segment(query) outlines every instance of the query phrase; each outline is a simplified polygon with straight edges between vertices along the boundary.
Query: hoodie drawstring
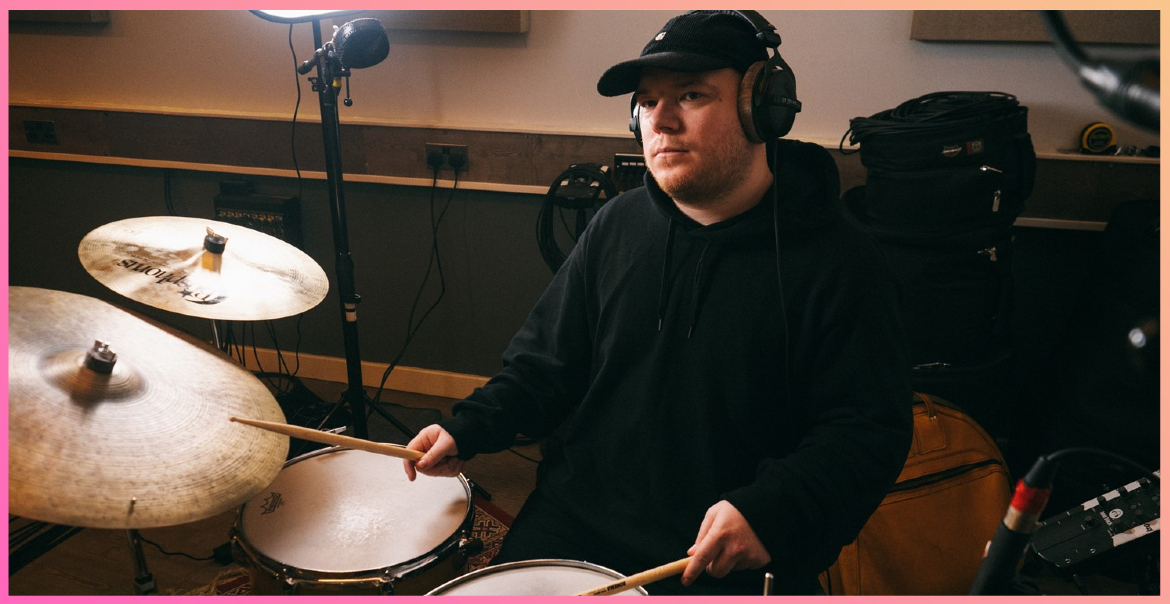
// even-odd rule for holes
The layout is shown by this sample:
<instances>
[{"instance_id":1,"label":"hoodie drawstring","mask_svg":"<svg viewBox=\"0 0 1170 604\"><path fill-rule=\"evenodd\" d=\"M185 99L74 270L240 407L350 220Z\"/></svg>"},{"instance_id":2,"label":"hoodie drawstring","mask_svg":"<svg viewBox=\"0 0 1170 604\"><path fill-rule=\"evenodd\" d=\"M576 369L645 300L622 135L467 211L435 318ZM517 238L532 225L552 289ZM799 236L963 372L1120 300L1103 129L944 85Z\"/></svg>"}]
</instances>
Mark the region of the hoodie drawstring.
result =
<instances>
[{"instance_id":1,"label":"hoodie drawstring","mask_svg":"<svg viewBox=\"0 0 1170 604\"><path fill-rule=\"evenodd\" d=\"M693 283L691 303L691 310L690 319L688 327L687 338L691 337L697 317L702 281L704 262L705 257L711 245L711 241L707 240L697 262Z\"/></svg>"},{"instance_id":2,"label":"hoodie drawstring","mask_svg":"<svg viewBox=\"0 0 1170 604\"><path fill-rule=\"evenodd\" d=\"M670 273L672 266L673 253L676 225L675 221L670 221L666 240L658 304L658 331L662 331L665 316L671 290ZM692 286L690 315L687 334L687 338L691 337L697 318L699 303L703 281L705 260L707 253L711 246L711 241L707 240L699 257L695 270Z\"/></svg>"},{"instance_id":3,"label":"hoodie drawstring","mask_svg":"<svg viewBox=\"0 0 1170 604\"><path fill-rule=\"evenodd\" d=\"M674 220L668 220L669 224L663 264L658 307L658 331L662 332L662 327L666 309L670 286L669 281L669 275L672 259L674 238L676 226Z\"/></svg>"}]
</instances>

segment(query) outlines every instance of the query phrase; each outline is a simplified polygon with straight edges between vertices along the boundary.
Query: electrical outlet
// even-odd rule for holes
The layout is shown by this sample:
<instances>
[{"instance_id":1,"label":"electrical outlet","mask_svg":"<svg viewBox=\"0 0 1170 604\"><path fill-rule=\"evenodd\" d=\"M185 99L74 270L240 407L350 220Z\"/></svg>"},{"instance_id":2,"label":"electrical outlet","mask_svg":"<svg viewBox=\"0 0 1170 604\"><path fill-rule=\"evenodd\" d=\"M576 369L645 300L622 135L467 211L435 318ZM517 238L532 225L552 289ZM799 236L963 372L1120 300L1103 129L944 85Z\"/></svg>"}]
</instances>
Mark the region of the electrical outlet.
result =
<instances>
[{"instance_id":1,"label":"electrical outlet","mask_svg":"<svg viewBox=\"0 0 1170 604\"><path fill-rule=\"evenodd\" d=\"M468 168L468 156L467 145L461 144L433 143L425 143L425 150L424 159L429 167L440 170L450 168L462 172L466 172Z\"/></svg>"},{"instance_id":2,"label":"electrical outlet","mask_svg":"<svg viewBox=\"0 0 1170 604\"><path fill-rule=\"evenodd\" d=\"M55 127L55 123L51 121L25 120L23 124L25 131L27 141L32 144L59 144Z\"/></svg>"}]
</instances>

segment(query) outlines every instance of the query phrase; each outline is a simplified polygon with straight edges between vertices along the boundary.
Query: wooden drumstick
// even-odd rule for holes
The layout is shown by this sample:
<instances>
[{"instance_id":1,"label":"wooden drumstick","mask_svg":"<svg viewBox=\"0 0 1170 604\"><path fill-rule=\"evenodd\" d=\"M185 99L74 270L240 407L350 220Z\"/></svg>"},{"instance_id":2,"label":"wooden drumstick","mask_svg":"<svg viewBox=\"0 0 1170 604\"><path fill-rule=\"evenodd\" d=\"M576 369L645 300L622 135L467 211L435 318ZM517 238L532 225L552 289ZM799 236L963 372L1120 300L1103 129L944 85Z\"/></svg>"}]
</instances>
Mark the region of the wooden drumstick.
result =
<instances>
[{"instance_id":1,"label":"wooden drumstick","mask_svg":"<svg viewBox=\"0 0 1170 604\"><path fill-rule=\"evenodd\" d=\"M594 596L611 595L648 584L683 572L693 557L688 557L651 569L647 570L600 587L576 594L578 596Z\"/></svg>"},{"instance_id":2,"label":"wooden drumstick","mask_svg":"<svg viewBox=\"0 0 1170 604\"><path fill-rule=\"evenodd\" d=\"M236 422L309 441L355 449L416 461L423 457L424 453L389 443L378 443L365 440L288 424L240 418L232 416L229 420Z\"/></svg>"}]
</instances>

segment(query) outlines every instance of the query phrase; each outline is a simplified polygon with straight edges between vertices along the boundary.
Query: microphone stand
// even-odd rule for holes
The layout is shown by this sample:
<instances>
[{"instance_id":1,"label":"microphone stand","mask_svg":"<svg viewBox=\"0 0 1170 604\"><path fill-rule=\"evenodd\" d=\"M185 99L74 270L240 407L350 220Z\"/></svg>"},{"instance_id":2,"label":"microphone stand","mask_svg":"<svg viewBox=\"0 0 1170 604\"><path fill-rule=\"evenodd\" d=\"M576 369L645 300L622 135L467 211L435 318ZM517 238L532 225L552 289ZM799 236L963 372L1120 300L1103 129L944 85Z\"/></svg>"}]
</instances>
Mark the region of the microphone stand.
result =
<instances>
[{"instance_id":1,"label":"microphone stand","mask_svg":"<svg viewBox=\"0 0 1170 604\"><path fill-rule=\"evenodd\" d=\"M353 414L353 433L356 438L369 439L365 409L367 403L410 438L415 433L387 412L371 402L366 395L362 379L357 323L357 306L361 299L355 292L354 266L349 246L342 182L340 125L337 101L340 77L348 77L350 71L341 65L332 46L326 48L323 42L319 19L313 19L312 26L315 47L319 49L316 58L317 76L309 78L319 99L336 261L336 268L345 351L348 387L342 398L342 402L347 402Z\"/></svg>"}]
</instances>

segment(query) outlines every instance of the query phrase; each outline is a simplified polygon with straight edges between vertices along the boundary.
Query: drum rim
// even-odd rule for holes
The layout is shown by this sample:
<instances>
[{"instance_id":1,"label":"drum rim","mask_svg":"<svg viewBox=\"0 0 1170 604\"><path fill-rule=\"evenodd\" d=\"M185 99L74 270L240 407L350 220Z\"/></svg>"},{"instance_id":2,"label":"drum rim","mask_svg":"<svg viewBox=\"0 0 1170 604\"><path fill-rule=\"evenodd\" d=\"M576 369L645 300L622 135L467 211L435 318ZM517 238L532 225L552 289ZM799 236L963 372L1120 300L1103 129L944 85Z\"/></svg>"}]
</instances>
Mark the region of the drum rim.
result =
<instances>
[{"instance_id":1,"label":"drum rim","mask_svg":"<svg viewBox=\"0 0 1170 604\"><path fill-rule=\"evenodd\" d=\"M465 574L450 580L427 593L428 596L437 596L446 595L445 592L480 575L492 574L517 568L544 566L579 568L597 571L609 575L614 579L624 579L628 577L612 569L598 564L580 560L564 559L542 558L517 561L488 566ZM632 589L644 595L650 595L642 586Z\"/></svg>"},{"instance_id":2,"label":"drum rim","mask_svg":"<svg viewBox=\"0 0 1170 604\"><path fill-rule=\"evenodd\" d=\"M474 499L468 479L461 473L456 476L463 488L467 501L467 510L463 520L454 532L433 549L417 557L389 566L351 571L325 571L292 567L257 550L245 536L242 527L246 502L239 507L235 522L230 531L231 542L241 548L249 559L243 565L250 564L270 574L278 581L294 585L298 583L361 583L368 582L382 584L411 577L422 572L456 553L453 545L470 535L474 522ZM282 470L296 463L325 454L359 450L341 446L331 446L309 452L290 459L282 466Z\"/></svg>"}]
</instances>

